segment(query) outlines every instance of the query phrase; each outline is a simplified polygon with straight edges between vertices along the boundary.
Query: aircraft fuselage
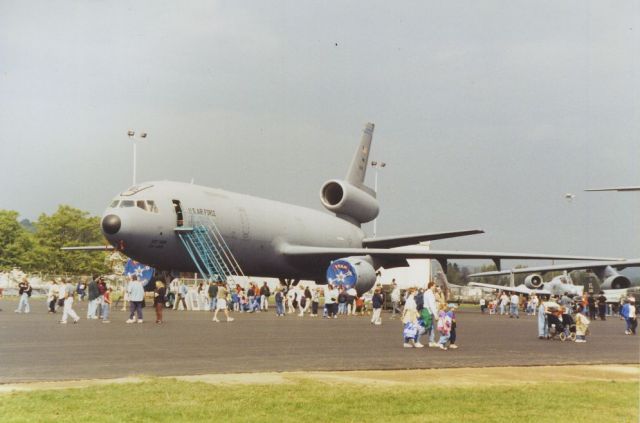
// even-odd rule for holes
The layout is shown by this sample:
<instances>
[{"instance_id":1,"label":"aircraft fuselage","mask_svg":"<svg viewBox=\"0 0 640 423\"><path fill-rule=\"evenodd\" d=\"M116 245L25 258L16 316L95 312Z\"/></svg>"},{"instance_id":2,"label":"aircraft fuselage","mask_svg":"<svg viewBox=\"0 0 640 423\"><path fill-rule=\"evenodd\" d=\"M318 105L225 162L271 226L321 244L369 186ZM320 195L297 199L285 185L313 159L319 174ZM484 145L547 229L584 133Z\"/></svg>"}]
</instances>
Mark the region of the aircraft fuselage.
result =
<instances>
[{"instance_id":1,"label":"aircraft fuselage","mask_svg":"<svg viewBox=\"0 0 640 423\"><path fill-rule=\"evenodd\" d=\"M361 247L364 234L361 228L345 220L323 212L289 204L202 186L177 182L162 181L143 183L115 197L110 207L104 213L102 224L103 233L110 243L131 258L159 269L197 272L196 267L181 242L175 230L180 225L187 227L192 225L195 218L206 216L212 218L247 276L283 277L318 280L323 279L328 263L311 260L303 265L298 261L293 265L280 251L280 247L287 244L326 247Z\"/></svg>"}]
</instances>

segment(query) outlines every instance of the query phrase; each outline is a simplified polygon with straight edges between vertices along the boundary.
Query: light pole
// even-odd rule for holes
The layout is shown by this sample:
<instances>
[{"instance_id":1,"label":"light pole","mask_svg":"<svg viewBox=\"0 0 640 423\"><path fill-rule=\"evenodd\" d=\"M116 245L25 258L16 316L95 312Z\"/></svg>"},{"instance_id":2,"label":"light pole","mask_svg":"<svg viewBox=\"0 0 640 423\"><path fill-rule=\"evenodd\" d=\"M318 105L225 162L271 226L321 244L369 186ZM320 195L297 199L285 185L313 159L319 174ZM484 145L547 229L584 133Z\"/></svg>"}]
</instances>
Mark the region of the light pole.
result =
<instances>
[{"instance_id":1,"label":"light pole","mask_svg":"<svg viewBox=\"0 0 640 423\"><path fill-rule=\"evenodd\" d=\"M133 184L135 187L136 181L136 170L137 146L135 132L134 130L129 130L127 134L129 138L133 141ZM145 139L147 136L147 132L143 132L139 134L139 138Z\"/></svg>"},{"instance_id":2,"label":"light pole","mask_svg":"<svg viewBox=\"0 0 640 423\"><path fill-rule=\"evenodd\" d=\"M378 169L386 167L386 162L371 161L371 166L375 169L374 186L374 190L376 194L376 198L377 198L378 192ZM375 218L373 222L373 237L375 238L377 234L377 217Z\"/></svg>"}]
</instances>

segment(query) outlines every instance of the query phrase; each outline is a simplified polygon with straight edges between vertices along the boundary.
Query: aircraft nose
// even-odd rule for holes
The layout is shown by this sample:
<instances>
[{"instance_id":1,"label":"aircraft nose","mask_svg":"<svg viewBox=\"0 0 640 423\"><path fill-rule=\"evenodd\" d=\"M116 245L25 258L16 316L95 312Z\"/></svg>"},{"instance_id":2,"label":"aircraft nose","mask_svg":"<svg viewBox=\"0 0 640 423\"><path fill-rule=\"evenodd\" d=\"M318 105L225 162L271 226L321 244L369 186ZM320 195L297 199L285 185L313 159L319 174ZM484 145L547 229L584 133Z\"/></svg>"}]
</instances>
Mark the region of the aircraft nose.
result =
<instances>
[{"instance_id":1,"label":"aircraft nose","mask_svg":"<svg viewBox=\"0 0 640 423\"><path fill-rule=\"evenodd\" d=\"M120 230L121 226L121 220L117 215L111 214L104 217L102 221L102 228L105 233L112 235L116 234Z\"/></svg>"}]
</instances>

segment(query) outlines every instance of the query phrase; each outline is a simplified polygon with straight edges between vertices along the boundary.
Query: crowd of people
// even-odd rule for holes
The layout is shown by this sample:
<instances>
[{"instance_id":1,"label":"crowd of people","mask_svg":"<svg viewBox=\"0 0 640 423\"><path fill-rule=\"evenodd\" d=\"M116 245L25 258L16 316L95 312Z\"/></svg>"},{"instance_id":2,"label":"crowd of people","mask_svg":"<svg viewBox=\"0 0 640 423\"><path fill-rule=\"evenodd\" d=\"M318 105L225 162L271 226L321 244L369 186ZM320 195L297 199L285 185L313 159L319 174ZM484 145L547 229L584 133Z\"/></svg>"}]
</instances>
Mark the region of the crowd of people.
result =
<instances>
[{"instance_id":1,"label":"crowd of people","mask_svg":"<svg viewBox=\"0 0 640 423\"><path fill-rule=\"evenodd\" d=\"M634 296L622 296L619 304L610 304L603 292L597 294L585 293L581 296L570 297L569 292L559 296L539 296L535 294L529 296L513 294L509 295L505 292L500 292L493 298L489 300L481 298L479 303L482 314L487 312L491 315L500 315L518 318L520 310L531 316L538 316L538 339L551 339L558 335L562 340L569 339L585 344L591 322L599 319L604 321L607 317L617 313L625 322L625 335L635 335L637 326L637 311Z\"/></svg>"},{"instance_id":2,"label":"crowd of people","mask_svg":"<svg viewBox=\"0 0 640 423\"><path fill-rule=\"evenodd\" d=\"M63 315L59 322L65 325L70 317L74 324L81 320L73 308L74 301L88 301L86 319L91 320L100 320L104 323L110 323L111 307L123 301L123 311L128 303L129 313L126 323L144 323L143 312L149 297L153 295L153 306L156 316L156 323L163 323L163 308L171 308L176 311L199 309L214 312L212 321L220 323L219 314L223 314L228 323L235 319L228 313L257 313L269 311L270 303L275 305L275 314L280 317L291 313L301 317L307 315L311 317L336 318L341 315L350 316L372 314L371 323L378 326L382 323L381 311L385 302L385 294L379 285L369 293L359 296L353 287L326 285L318 287L279 285L272 290L266 281L261 286L251 281L245 286L238 284L232 287L220 281L202 282L190 287L179 278L174 278L167 288L161 280L152 281L153 293L148 292L150 285L146 286L133 274L113 299L113 287L108 287L104 277L73 283L71 279L57 278L50 283L46 300L49 313L56 314L62 309ZM30 313L29 299L32 291L26 278L19 284L19 303L15 313ZM393 319L398 311L400 291L394 281L395 288L391 295L394 300Z\"/></svg>"},{"instance_id":3,"label":"crowd of people","mask_svg":"<svg viewBox=\"0 0 640 423\"><path fill-rule=\"evenodd\" d=\"M122 300L129 306L128 324L144 322L143 315L146 300L152 297L156 323L163 324L163 309L169 307L176 311L193 309L193 300L188 295L195 295L199 302L198 308L213 312L212 322L220 322L221 313L228 323L234 320L230 313L257 313L269 311L270 303L275 304L275 313L279 318L288 314L335 319L340 315L347 316L370 314L372 325L382 325L381 311L386 303L391 303L391 319L401 316L403 335L403 347L408 348L422 348L426 346L445 350L458 348L456 341L456 304L447 303L444 293L433 281L424 289L410 288L403 293L393 279L390 292L377 285L368 293L360 296L353 287L337 286L330 284L317 287L278 285L272 290L265 281L261 286L251 281L245 287L238 284L232 287L222 282L202 282L190 289L180 278L173 279L167 289L161 280L152 281L153 293L146 292L142 282L133 274L117 298L116 305ZM625 297L618 307L611 308L604 295L586 294L572 299L567 293L557 297L538 296L534 294L529 296L500 292L493 299L480 298L480 309L482 313L519 319L521 311L530 316L537 316L539 339L550 339L558 336L562 339L569 338L579 343L586 342L590 323L598 318L604 321L615 309L625 321L625 335L635 335L637 328L637 310L634 297ZM110 323L113 290L101 276L88 282L82 281L75 284L69 279L57 279L50 283L47 295L48 312L54 314L62 309L61 325L81 320L73 307L75 299L88 302L86 319ZM29 313L32 288L25 277L18 285L19 301L15 313Z\"/></svg>"},{"instance_id":4,"label":"crowd of people","mask_svg":"<svg viewBox=\"0 0 640 423\"><path fill-rule=\"evenodd\" d=\"M402 315L404 348L422 348L426 345L421 342L421 337L425 336L429 347L445 350L458 348L456 341L456 331L457 327L456 314L457 304L448 304L442 290L433 282L429 282L426 290L419 290L411 287L407 292ZM436 331L439 335L436 343Z\"/></svg>"},{"instance_id":5,"label":"crowd of people","mask_svg":"<svg viewBox=\"0 0 640 423\"><path fill-rule=\"evenodd\" d=\"M501 292L495 298L488 300L484 298L480 298L480 309L482 313L488 312L491 315L507 315L512 318L519 318L519 311L522 311L529 315L535 316L540 304L540 299L535 293L529 296L520 294L513 293L509 295L505 292ZM613 313L617 313L623 305L624 297L619 304L614 304L608 303L604 293L595 294L589 293L585 293L579 297L570 297L569 293L565 293L557 299L560 305L565 307L574 306L580 304L583 308L591 320L599 319L604 320Z\"/></svg>"}]
</instances>

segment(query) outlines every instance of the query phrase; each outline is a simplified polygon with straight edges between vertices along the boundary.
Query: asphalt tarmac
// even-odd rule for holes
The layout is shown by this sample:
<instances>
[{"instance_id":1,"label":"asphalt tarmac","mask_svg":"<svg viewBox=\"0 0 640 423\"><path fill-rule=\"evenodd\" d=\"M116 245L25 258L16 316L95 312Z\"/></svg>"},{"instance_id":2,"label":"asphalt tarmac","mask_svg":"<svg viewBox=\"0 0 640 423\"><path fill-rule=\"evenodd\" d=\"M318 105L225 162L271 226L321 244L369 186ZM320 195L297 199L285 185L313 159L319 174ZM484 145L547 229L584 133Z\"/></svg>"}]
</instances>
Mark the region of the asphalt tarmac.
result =
<instances>
[{"instance_id":1,"label":"asphalt tarmac","mask_svg":"<svg viewBox=\"0 0 640 423\"><path fill-rule=\"evenodd\" d=\"M141 324L126 324L127 313L112 310L111 323L105 324L98 320L85 320L87 302L77 304L74 308L82 318L78 324L58 325L61 311L55 315L46 313L44 300L32 300L30 314L14 314L17 301L5 298L0 305L0 383L125 377L142 375L159 376L257 372L366 370L591 364L640 364L640 344L637 336L624 336L624 322L617 318L593 322L587 344L541 340L537 339L537 319L528 315L516 320L501 316L482 315L475 309L458 311L458 349L446 351L432 348L406 349L402 347L402 326L399 320L390 320L390 313L384 312L382 326L371 325L367 316L329 319L294 316L276 317L275 310L255 314L233 313L234 322L213 323L211 312L165 310L165 324L154 324L155 314L151 308L144 308L145 322Z\"/></svg>"}]
</instances>

